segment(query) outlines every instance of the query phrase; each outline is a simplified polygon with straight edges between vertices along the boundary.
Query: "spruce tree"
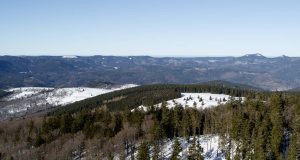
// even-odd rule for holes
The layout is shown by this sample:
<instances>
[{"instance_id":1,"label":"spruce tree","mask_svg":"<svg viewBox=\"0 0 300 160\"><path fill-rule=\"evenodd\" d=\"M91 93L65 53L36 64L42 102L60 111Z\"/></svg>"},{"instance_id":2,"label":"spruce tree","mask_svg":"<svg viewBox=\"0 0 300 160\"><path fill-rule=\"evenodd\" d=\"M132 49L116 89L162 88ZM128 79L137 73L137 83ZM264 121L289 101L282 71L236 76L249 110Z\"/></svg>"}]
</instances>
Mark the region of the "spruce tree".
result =
<instances>
[{"instance_id":1,"label":"spruce tree","mask_svg":"<svg viewBox=\"0 0 300 160\"><path fill-rule=\"evenodd\" d=\"M199 138L197 141L196 148L196 160L204 160L204 157L202 156L203 152L203 147L202 149L201 145Z\"/></svg>"},{"instance_id":2,"label":"spruce tree","mask_svg":"<svg viewBox=\"0 0 300 160\"><path fill-rule=\"evenodd\" d=\"M188 149L188 160L194 160L196 156L195 157L196 151L196 140L194 136L191 144L189 148Z\"/></svg>"},{"instance_id":3,"label":"spruce tree","mask_svg":"<svg viewBox=\"0 0 300 160\"><path fill-rule=\"evenodd\" d=\"M278 159L280 158L280 154L281 150L280 146L283 139L283 120L282 111L284 106L284 102L281 94L273 94L271 97L270 101L271 113L270 117L272 125L271 136L271 141L270 139L271 144L272 154L271 158Z\"/></svg>"},{"instance_id":4,"label":"spruce tree","mask_svg":"<svg viewBox=\"0 0 300 160\"><path fill-rule=\"evenodd\" d=\"M153 152L152 159L155 160L159 160L160 158L160 148L159 141L155 141L153 145Z\"/></svg>"},{"instance_id":5,"label":"spruce tree","mask_svg":"<svg viewBox=\"0 0 300 160\"><path fill-rule=\"evenodd\" d=\"M137 160L150 160L149 147L147 142L142 142L139 147L138 150L137 156Z\"/></svg>"},{"instance_id":6,"label":"spruce tree","mask_svg":"<svg viewBox=\"0 0 300 160\"><path fill-rule=\"evenodd\" d=\"M295 108L295 114L292 122L292 130L293 128L291 135L291 140L290 144L288 148L288 159L291 160L295 160L295 159L299 160L300 158L300 99L299 99L297 104Z\"/></svg>"},{"instance_id":7,"label":"spruce tree","mask_svg":"<svg viewBox=\"0 0 300 160\"><path fill-rule=\"evenodd\" d=\"M170 160L179 160L180 158L179 154L182 150L180 143L178 139L179 138L175 138L173 146L173 150Z\"/></svg>"},{"instance_id":8,"label":"spruce tree","mask_svg":"<svg viewBox=\"0 0 300 160\"><path fill-rule=\"evenodd\" d=\"M188 158L188 160L204 160L204 157L202 156L203 150L203 148L202 148L199 140L196 141L196 140L195 136L192 141L191 147L190 145L188 152L189 150L188 155L189 153Z\"/></svg>"}]
</instances>

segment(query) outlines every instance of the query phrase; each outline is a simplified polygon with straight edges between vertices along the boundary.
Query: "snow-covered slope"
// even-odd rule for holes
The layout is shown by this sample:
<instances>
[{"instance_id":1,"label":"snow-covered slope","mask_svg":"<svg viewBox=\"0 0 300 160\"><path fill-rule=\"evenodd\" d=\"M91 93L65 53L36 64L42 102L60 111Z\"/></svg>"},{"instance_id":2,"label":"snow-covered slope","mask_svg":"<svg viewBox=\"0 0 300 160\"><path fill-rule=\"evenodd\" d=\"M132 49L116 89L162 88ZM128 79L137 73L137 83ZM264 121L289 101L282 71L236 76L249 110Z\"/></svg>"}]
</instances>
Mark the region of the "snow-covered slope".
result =
<instances>
[{"instance_id":1,"label":"snow-covered slope","mask_svg":"<svg viewBox=\"0 0 300 160\"><path fill-rule=\"evenodd\" d=\"M5 91L11 92L14 94L12 94L4 99L4 100L8 101L12 100L19 99L27 98L40 93L43 92L45 92L53 90L54 88L35 87L23 87L19 88L12 88Z\"/></svg>"},{"instance_id":2,"label":"snow-covered slope","mask_svg":"<svg viewBox=\"0 0 300 160\"><path fill-rule=\"evenodd\" d=\"M13 92L13 93L7 97L4 98L0 104L0 119L8 114L21 114L30 110L32 111L34 110L36 111L45 109L50 107L64 105L68 104L88 98L89 98L106 93L114 91L133 87L138 86L133 84L122 85L117 87L111 88L88 88L84 87L72 88L51 88L35 87L31 87L13 88L6 91Z\"/></svg>"},{"instance_id":3,"label":"snow-covered slope","mask_svg":"<svg viewBox=\"0 0 300 160\"><path fill-rule=\"evenodd\" d=\"M78 101L88 98L114 91L129 88L137 86L133 84L127 84L116 88L89 88L85 87L71 88L49 88L35 87L31 87L13 88L8 90L9 92L13 92L13 94L4 99L4 100L8 101L21 99L28 98L36 96L39 98L43 98L45 103L52 105L64 105Z\"/></svg>"},{"instance_id":4,"label":"snow-covered slope","mask_svg":"<svg viewBox=\"0 0 300 160\"><path fill-rule=\"evenodd\" d=\"M221 105L219 104L224 104L226 103L232 98L235 100L239 100L239 99L243 101L244 99L244 97L230 97L229 95L222 94L202 93L182 93L182 97L172 100L167 101L167 107L172 108L176 106L176 105L180 105L184 107L195 107L198 109L203 109L211 107ZM147 110L148 107L146 106L142 105L138 107L138 109ZM162 103L158 103L160 104L155 105L155 107L160 107Z\"/></svg>"},{"instance_id":5,"label":"snow-covered slope","mask_svg":"<svg viewBox=\"0 0 300 160\"><path fill-rule=\"evenodd\" d=\"M203 149L203 155L205 160L225 160L225 154L224 152L228 146L224 139L222 143L227 145L223 146L221 145L222 141L219 135L214 135L208 134L210 135L203 135L196 137L196 141L198 141L199 139L200 144ZM192 144L193 137L191 137L187 140L186 138L178 138L182 151L179 153L180 159L186 159L188 158L189 148ZM163 155L163 159L170 159L171 156L173 151L174 140L175 139L171 140L170 139L165 141L162 147L160 155ZM230 152L231 153L231 157L233 157L235 152L236 146L232 143L233 146ZM153 153L153 149L151 146L150 151L150 155L154 154ZM130 160L131 156L129 156L125 159ZM137 156L137 150L134 155Z\"/></svg>"},{"instance_id":6,"label":"snow-covered slope","mask_svg":"<svg viewBox=\"0 0 300 160\"><path fill-rule=\"evenodd\" d=\"M221 149L219 142L219 136L215 135L204 135L206 136L201 136L196 138L200 141L201 146L203 149L203 155L205 158L207 160L226 159L225 158L224 154L222 154ZM188 153L188 149L191 145L192 137L189 140L190 142L183 138L179 138L179 141L181 145L182 151L179 155L181 156L181 159L187 159ZM174 140L170 140L164 145L163 150L163 151L165 158L169 159L171 157L173 150L173 148Z\"/></svg>"}]
</instances>

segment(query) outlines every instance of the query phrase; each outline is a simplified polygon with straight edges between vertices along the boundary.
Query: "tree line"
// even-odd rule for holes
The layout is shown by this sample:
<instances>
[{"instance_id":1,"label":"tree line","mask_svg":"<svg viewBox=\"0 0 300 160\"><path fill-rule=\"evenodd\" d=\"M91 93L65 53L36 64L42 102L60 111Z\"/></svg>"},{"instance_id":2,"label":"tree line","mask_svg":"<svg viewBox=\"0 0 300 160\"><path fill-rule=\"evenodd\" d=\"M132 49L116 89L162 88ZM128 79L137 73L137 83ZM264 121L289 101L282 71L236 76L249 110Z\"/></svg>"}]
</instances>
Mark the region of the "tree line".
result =
<instances>
[{"instance_id":1,"label":"tree line","mask_svg":"<svg viewBox=\"0 0 300 160\"><path fill-rule=\"evenodd\" d=\"M129 109L133 109L141 105L153 105L165 101L180 97L182 92L198 93L207 92L219 94L227 94L233 96L238 97L242 96L252 98L260 96L266 96L262 92L258 92L254 90L248 90L237 88L228 87L217 85L190 84L188 85L166 84L156 84L152 85L144 85L126 89L112 92L101 95L80 101L64 106L59 107L47 115L56 115L66 113L74 113L79 111L83 109L92 109L100 107L104 107L111 111L121 111Z\"/></svg>"},{"instance_id":2,"label":"tree line","mask_svg":"<svg viewBox=\"0 0 300 160\"><path fill-rule=\"evenodd\" d=\"M163 159L165 156L161 151L166 139L174 139L173 151L170 159L181 159L179 153L181 149L178 141L178 137L188 139L192 137L209 134L218 134L221 138L222 148L222 152L227 159L294 159L299 158L300 142L300 97L298 93L285 93L281 92L267 93L236 92L230 91L228 92L244 95L247 97L245 101L237 100L230 100L226 104L211 108L203 109L197 109L191 106L189 107L178 105L173 108L166 107L166 102L163 102L161 107L157 108L149 105L149 110L145 111L139 110L131 111L131 108L121 106L130 103L125 101L119 104L121 109L110 110L109 107L91 107L83 108L75 112L64 112L43 117L36 118L31 118L18 122L12 121L0 125L0 139L1 145L0 150L1 156L7 159L10 158L21 159L25 157L30 159L49 158L51 154L57 159L67 159L75 155L83 155L91 159L104 158L110 159L118 155L121 160L127 157L139 159ZM189 159L203 159L202 148L194 137L191 142L188 155ZM188 87L186 88L177 88L174 93L198 91L197 88ZM150 100L153 96L151 90L146 95L142 89L136 96L147 95ZM112 102L116 102L121 99L115 99L105 99L106 103ZM165 94L162 90L158 90L157 95ZM118 93L112 93L119 96L127 96ZM165 86L164 90L169 91L169 86ZM198 92L209 92L203 90ZM134 156L137 151L138 155Z\"/></svg>"}]
</instances>

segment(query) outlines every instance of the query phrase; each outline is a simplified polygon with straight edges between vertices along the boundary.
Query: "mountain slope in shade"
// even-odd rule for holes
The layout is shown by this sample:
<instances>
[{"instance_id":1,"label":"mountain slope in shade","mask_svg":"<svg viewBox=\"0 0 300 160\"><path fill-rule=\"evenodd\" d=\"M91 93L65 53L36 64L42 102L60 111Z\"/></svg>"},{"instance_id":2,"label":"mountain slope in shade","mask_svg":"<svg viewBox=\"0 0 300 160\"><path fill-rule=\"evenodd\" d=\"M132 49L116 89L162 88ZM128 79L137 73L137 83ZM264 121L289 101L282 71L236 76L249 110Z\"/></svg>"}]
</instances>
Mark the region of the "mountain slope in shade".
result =
<instances>
[{"instance_id":1,"label":"mountain slope in shade","mask_svg":"<svg viewBox=\"0 0 300 160\"><path fill-rule=\"evenodd\" d=\"M10 94L10 93L3 90L0 90L0 100L3 96L4 97Z\"/></svg>"},{"instance_id":2,"label":"mountain slope in shade","mask_svg":"<svg viewBox=\"0 0 300 160\"><path fill-rule=\"evenodd\" d=\"M212 85L225 87L236 88L244 89L249 90L259 91L263 91L263 89L259 88L249 85L237 83L230 82L228 81L216 80L214 81L210 81L201 83L201 84Z\"/></svg>"},{"instance_id":3,"label":"mountain slope in shade","mask_svg":"<svg viewBox=\"0 0 300 160\"><path fill-rule=\"evenodd\" d=\"M188 84L199 83L216 80L220 80L225 81L253 86L267 90L286 90L300 86L300 58L283 56L273 58L269 58L259 54L252 54L239 57L195 57L191 58L171 57L164 57L160 58L145 56L130 56L126 57L114 56L92 56L88 57L72 56L65 57L61 56L0 56L0 88L31 87L63 87L96 86L103 83L124 84L132 83L137 84L146 84L165 83Z\"/></svg>"},{"instance_id":4,"label":"mountain slope in shade","mask_svg":"<svg viewBox=\"0 0 300 160\"><path fill-rule=\"evenodd\" d=\"M295 87L297 88L290 89L289 91L299 92L300 91L300 87Z\"/></svg>"}]
</instances>

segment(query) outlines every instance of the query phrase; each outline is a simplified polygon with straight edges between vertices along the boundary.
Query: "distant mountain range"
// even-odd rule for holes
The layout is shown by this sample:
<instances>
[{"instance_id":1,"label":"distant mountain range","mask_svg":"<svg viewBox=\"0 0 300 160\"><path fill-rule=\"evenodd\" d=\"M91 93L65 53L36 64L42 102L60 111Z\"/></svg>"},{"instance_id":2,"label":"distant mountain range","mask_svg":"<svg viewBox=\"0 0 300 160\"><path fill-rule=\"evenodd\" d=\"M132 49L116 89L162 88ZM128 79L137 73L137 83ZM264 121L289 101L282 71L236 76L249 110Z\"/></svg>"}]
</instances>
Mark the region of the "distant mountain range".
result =
<instances>
[{"instance_id":1,"label":"distant mountain range","mask_svg":"<svg viewBox=\"0 0 300 160\"><path fill-rule=\"evenodd\" d=\"M300 86L300 58L283 56L279 57L271 58L266 57L260 54L250 54L240 57L196 57L192 58L166 57L161 58L146 56L130 56L126 57L114 56L90 56L86 57L76 56L0 56L0 88L25 87L33 86L42 87L76 87L80 86L91 87L95 87L110 84L124 84L128 83L141 84L168 83L185 83L189 84L194 83L201 83L209 81L219 80L242 84L249 86L253 86L267 90L289 90Z\"/></svg>"}]
</instances>

